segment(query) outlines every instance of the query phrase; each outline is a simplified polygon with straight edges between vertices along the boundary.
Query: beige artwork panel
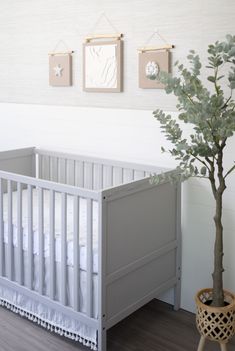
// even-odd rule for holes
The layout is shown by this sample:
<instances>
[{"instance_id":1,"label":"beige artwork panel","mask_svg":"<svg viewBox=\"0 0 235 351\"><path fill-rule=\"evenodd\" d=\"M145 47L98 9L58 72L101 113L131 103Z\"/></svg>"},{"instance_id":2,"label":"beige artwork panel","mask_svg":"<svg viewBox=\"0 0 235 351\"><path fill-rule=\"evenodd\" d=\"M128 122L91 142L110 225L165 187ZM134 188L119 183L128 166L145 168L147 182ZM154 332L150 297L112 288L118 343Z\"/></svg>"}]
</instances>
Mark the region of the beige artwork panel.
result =
<instances>
[{"instance_id":1,"label":"beige artwork panel","mask_svg":"<svg viewBox=\"0 0 235 351\"><path fill-rule=\"evenodd\" d=\"M116 40L114 41L110 41L94 42L84 43L83 48L83 90L87 92L121 92L123 89L123 44L122 40Z\"/></svg>"},{"instance_id":2,"label":"beige artwork panel","mask_svg":"<svg viewBox=\"0 0 235 351\"><path fill-rule=\"evenodd\" d=\"M163 89L164 85L157 80L158 75L161 71L170 72L170 51L156 51L152 52L148 52L143 52L139 53L139 87L145 89Z\"/></svg>"},{"instance_id":3,"label":"beige artwork panel","mask_svg":"<svg viewBox=\"0 0 235 351\"><path fill-rule=\"evenodd\" d=\"M69 54L64 54L58 55L54 54L56 55L50 55L49 58L49 84L52 86L71 86L72 84L72 56Z\"/></svg>"}]
</instances>

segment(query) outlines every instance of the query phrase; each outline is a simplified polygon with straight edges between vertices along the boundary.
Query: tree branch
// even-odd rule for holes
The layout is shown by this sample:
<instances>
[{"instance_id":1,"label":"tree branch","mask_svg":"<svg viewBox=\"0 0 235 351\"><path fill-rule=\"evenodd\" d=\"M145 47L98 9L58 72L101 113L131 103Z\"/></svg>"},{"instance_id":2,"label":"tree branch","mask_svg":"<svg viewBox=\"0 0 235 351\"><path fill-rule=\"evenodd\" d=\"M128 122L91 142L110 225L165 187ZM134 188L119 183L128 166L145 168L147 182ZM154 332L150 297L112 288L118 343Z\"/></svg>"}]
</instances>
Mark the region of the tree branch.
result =
<instances>
[{"instance_id":1,"label":"tree branch","mask_svg":"<svg viewBox=\"0 0 235 351\"><path fill-rule=\"evenodd\" d=\"M224 177L224 179L231 173L235 170L235 165L229 169L229 172L228 170Z\"/></svg>"},{"instance_id":2,"label":"tree branch","mask_svg":"<svg viewBox=\"0 0 235 351\"><path fill-rule=\"evenodd\" d=\"M202 161L199 157L195 156L193 153L189 152L191 156L192 156L201 163L208 169L209 172L210 170L210 169L206 163L207 162Z\"/></svg>"},{"instance_id":3,"label":"tree branch","mask_svg":"<svg viewBox=\"0 0 235 351\"><path fill-rule=\"evenodd\" d=\"M231 94L229 98L228 98L224 104L221 109L227 108L228 104L232 97L232 91L231 89Z\"/></svg>"},{"instance_id":4,"label":"tree branch","mask_svg":"<svg viewBox=\"0 0 235 351\"><path fill-rule=\"evenodd\" d=\"M195 103L189 94L188 95L182 87L182 91L192 104L195 105Z\"/></svg>"},{"instance_id":5,"label":"tree branch","mask_svg":"<svg viewBox=\"0 0 235 351\"><path fill-rule=\"evenodd\" d=\"M214 163L214 156L212 161L211 159L210 161L209 157L205 157L206 161L211 165L215 164Z\"/></svg>"},{"instance_id":6,"label":"tree branch","mask_svg":"<svg viewBox=\"0 0 235 351\"><path fill-rule=\"evenodd\" d=\"M215 80L214 84L217 96L219 95L219 88L217 84L217 79L218 71L218 67L216 67L214 71L215 71Z\"/></svg>"},{"instance_id":7,"label":"tree branch","mask_svg":"<svg viewBox=\"0 0 235 351\"><path fill-rule=\"evenodd\" d=\"M217 167L218 165L218 172L219 186L217 190L217 193L221 195L223 193L226 188L225 179L223 175L223 148L225 146L226 143L225 140L221 143L224 144L224 146L222 147L221 145L221 149L218 154Z\"/></svg>"}]
</instances>

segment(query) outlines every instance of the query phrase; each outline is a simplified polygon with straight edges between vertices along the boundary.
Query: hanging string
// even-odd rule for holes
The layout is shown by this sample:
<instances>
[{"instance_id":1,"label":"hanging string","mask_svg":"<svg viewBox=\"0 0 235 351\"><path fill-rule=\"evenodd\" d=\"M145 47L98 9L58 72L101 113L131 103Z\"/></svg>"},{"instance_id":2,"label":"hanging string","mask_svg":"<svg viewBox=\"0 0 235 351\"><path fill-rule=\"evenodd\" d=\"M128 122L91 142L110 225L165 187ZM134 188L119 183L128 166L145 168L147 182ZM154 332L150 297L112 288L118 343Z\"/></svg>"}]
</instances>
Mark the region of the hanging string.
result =
<instances>
[{"instance_id":1,"label":"hanging string","mask_svg":"<svg viewBox=\"0 0 235 351\"><path fill-rule=\"evenodd\" d=\"M60 39L56 44L54 48L51 53L48 54L51 55L66 54L70 54L74 52L75 51L71 51L67 45L64 40ZM66 52L58 52L56 51L57 49L60 45L63 45L66 50Z\"/></svg>"},{"instance_id":2,"label":"hanging string","mask_svg":"<svg viewBox=\"0 0 235 351\"><path fill-rule=\"evenodd\" d=\"M161 35L160 34L156 29L147 39L144 45L142 46L145 47L151 42L151 41L155 36L159 37L166 45L170 45L165 38Z\"/></svg>"},{"instance_id":3,"label":"hanging string","mask_svg":"<svg viewBox=\"0 0 235 351\"><path fill-rule=\"evenodd\" d=\"M117 29L107 16L104 11L103 13L101 13L91 30L90 32L93 36L95 30L100 23L102 19L105 19L106 21L109 25L114 31L117 35L119 33Z\"/></svg>"},{"instance_id":4,"label":"hanging string","mask_svg":"<svg viewBox=\"0 0 235 351\"><path fill-rule=\"evenodd\" d=\"M104 12L102 13L101 13L96 22L92 28L90 32L91 33L90 35L86 37L86 42L90 42L91 40L100 39L104 39L102 38L109 39L114 39L118 40L118 39L122 38L123 34L119 32L118 31L117 29L111 21ZM113 32L114 30L114 34L95 34L95 31L102 19L105 19L106 21L112 29Z\"/></svg>"}]
</instances>

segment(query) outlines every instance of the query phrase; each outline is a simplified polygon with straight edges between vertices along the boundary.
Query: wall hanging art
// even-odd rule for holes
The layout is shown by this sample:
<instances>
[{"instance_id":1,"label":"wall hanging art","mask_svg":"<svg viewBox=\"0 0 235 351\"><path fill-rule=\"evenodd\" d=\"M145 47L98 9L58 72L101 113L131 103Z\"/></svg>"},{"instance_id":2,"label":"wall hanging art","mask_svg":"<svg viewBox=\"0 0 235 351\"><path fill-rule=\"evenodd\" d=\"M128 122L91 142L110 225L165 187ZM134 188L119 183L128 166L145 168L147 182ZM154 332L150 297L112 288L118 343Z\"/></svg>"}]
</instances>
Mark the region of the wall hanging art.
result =
<instances>
[{"instance_id":1,"label":"wall hanging art","mask_svg":"<svg viewBox=\"0 0 235 351\"><path fill-rule=\"evenodd\" d=\"M167 43L163 37L156 31L148 39L146 43L142 48L138 49L139 53L139 88L148 89L161 89L165 86L157 80L158 76L161 71L170 72L170 66L171 56L170 49L174 48L174 46ZM156 46L148 47L147 45L156 34L160 39L164 41L164 45L160 46Z\"/></svg>"},{"instance_id":2,"label":"wall hanging art","mask_svg":"<svg viewBox=\"0 0 235 351\"><path fill-rule=\"evenodd\" d=\"M65 45L63 41L59 41L56 46L52 53L49 54L49 84L52 86L59 86L63 87L72 85L72 55L73 51L57 52L56 53L56 49L61 42Z\"/></svg>"},{"instance_id":3,"label":"wall hanging art","mask_svg":"<svg viewBox=\"0 0 235 351\"><path fill-rule=\"evenodd\" d=\"M121 92L123 87L123 81L122 77L123 73L122 67L123 59L123 47L122 34L116 32L113 34L99 34L86 37L85 42L83 45L83 89L87 92ZM111 24L106 15L102 13L97 23L103 17Z\"/></svg>"}]
</instances>

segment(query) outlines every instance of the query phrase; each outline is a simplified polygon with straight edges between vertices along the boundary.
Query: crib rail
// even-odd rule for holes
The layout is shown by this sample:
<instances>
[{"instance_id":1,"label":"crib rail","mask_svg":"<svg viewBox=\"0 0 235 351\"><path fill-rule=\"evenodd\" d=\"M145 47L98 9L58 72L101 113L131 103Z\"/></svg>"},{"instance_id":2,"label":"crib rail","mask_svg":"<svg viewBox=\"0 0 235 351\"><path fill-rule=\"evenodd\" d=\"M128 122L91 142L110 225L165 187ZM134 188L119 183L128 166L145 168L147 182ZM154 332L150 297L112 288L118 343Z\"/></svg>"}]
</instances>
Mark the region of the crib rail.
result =
<instances>
[{"instance_id":1,"label":"crib rail","mask_svg":"<svg viewBox=\"0 0 235 351\"><path fill-rule=\"evenodd\" d=\"M4 278L9 282L18 284L32 293L37 294L39 299L56 303L82 315L84 320L84 312L82 313L80 306L80 249L79 244L81 227L79 222L80 214L80 201L86 202L86 263L87 299L85 315L85 321L88 325L95 324L91 320L95 319L93 311L92 301L93 283L93 203L99 199L99 194L91 190L86 190L77 188L67 185L59 184L16 174L0 171L0 279ZM68 196L72 197L73 239L73 291L72 303L68 304L67 294L68 278L67 253L68 238L67 234L68 206ZM45 245L45 205L44 196L49 193L49 294L45 290L45 257L44 253ZM56 234L55 230L56 196L60 198L60 216L61 220L60 233L60 282L56 282L57 277L56 272ZM35 255L34 251L35 245L34 227L35 215L38 222L38 288L34 285L35 275ZM26 199L27 205L27 229L28 233L27 244L24 241L23 233L25 222L23 226L23 191L27 193ZM7 223L4 223L4 202L7 201ZM59 293L56 297L56 283L59 284ZM16 238L14 238L14 226L17 226ZM27 256L27 269L25 269L24 260ZM14 223L14 214L16 213L16 223ZM26 244L26 251L24 254L24 247ZM4 233L4 227L6 231L7 224L7 233ZM36 191L37 197L34 197ZM37 213L34 212L37 207Z\"/></svg>"},{"instance_id":2,"label":"crib rail","mask_svg":"<svg viewBox=\"0 0 235 351\"><path fill-rule=\"evenodd\" d=\"M37 164L38 176L39 178L77 186L88 189L99 190L119 185L144 178L150 176L151 173L156 173L166 170L155 166L144 165L98 158L80 156L76 155L51 151L38 149L34 149L37 156Z\"/></svg>"}]
</instances>

